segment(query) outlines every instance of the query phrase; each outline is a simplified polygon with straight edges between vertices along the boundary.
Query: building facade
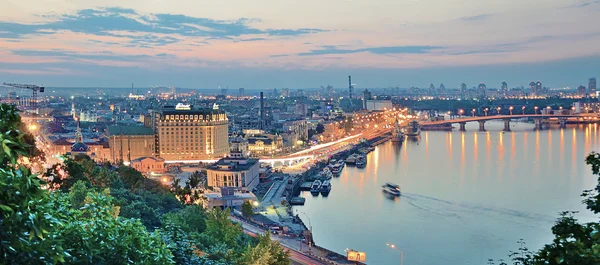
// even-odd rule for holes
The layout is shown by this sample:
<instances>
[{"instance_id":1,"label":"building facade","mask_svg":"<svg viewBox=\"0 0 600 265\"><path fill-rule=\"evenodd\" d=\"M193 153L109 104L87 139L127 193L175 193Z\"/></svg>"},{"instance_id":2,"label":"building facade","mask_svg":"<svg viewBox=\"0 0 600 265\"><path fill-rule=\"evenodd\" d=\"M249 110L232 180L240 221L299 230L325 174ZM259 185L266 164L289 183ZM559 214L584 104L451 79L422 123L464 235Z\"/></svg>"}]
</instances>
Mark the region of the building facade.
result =
<instances>
[{"instance_id":1,"label":"building facade","mask_svg":"<svg viewBox=\"0 0 600 265\"><path fill-rule=\"evenodd\" d=\"M228 132L228 119L224 111L216 109L194 109L190 106L180 106L176 107L166 107L160 112L155 113L155 152L167 161L181 161L210 160L222 158L229 153Z\"/></svg>"},{"instance_id":2,"label":"building facade","mask_svg":"<svg viewBox=\"0 0 600 265\"><path fill-rule=\"evenodd\" d=\"M166 171L164 160L165 159L154 157L141 157L132 160L130 166L134 168L138 171L144 173L162 173Z\"/></svg>"},{"instance_id":3,"label":"building facade","mask_svg":"<svg viewBox=\"0 0 600 265\"><path fill-rule=\"evenodd\" d=\"M117 125L115 126L111 126L107 128L107 134L109 139L110 155L110 160L112 163L125 162L130 162L138 158L155 156L154 149L155 151L155 145L154 132L151 128L139 126L131 126Z\"/></svg>"},{"instance_id":4,"label":"building facade","mask_svg":"<svg viewBox=\"0 0 600 265\"><path fill-rule=\"evenodd\" d=\"M246 191L251 191L259 184L259 169L260 167L258 159L244 158L240 152L232 152L231 156L219 160L207 168L207 176L208 186L213 187L231 187L237 190Z\"/></svg>"}]
</instances>

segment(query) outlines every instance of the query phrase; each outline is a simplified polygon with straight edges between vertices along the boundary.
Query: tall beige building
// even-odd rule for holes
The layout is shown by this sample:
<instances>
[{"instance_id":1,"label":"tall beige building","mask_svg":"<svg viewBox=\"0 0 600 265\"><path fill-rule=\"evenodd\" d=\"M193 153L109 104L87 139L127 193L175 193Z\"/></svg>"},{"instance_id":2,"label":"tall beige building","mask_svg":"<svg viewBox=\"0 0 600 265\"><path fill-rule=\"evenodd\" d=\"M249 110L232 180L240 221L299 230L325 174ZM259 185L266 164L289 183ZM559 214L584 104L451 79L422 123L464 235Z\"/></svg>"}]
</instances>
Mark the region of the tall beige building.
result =
<instances>
[{"instance_id":1,"label":"tall beige building","mask_svg":"<svg viewBox=\"0 0 600 265\"><path fill-rule=\"evenodd\" d=\"M221 159L229 153L228 132L228 119L224 111L216 109L194 109L188 106L179 105L176 107L166 107L160 112L155 113L154 121L156 153L167 161L209 160Z\"/></svg>"},{"instance_id":2,"label":"tall beige building","mask_svg":"<svg viewBox=\"0 0 600 265\"><path fill-rule=\"evenodd\" d=\"M107 128L107 132L109 140L110 154L109 160L114 163L123 162L131 162L131 161L141 157L147 157L154 156L155 146L154 132L151 128L139 126L114 125Z\"/></svg>"}]
</instances>

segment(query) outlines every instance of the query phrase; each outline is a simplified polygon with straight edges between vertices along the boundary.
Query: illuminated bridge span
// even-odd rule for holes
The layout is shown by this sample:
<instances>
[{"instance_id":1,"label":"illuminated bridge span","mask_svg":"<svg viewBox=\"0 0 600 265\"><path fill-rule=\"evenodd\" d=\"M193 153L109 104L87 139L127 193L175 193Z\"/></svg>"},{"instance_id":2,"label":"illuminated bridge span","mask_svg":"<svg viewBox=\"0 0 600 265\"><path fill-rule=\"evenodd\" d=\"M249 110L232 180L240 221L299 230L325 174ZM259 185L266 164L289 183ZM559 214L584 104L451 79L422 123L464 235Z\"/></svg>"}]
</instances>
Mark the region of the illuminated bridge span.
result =
<instances>
[{"instance_id":1,"label":"illuminated bridge span","mask_svg":"<svg viewBox=\"0 0 600 265\"><path fill-rule=\"evenodd\" d=\"M581 121L588 120L595 121L599 120L597 116L583 115L572 115L550 114L528 114L526 115L505 115L487 116L469 117L450 120L446 120L422 122L420 125L430 127L441 126L455 124L460 124L460 131L465 131L465 125L469 122L479 122L479 131L485 131L485 122L491 120L504 120L504 131L510 131L510 122L512 119L533 118L536 130L542 129L543 124L548 122L549 118L554 118L558 119L561 128L566 128L566 123L569 118Z\"/></svg>"}]
</instances>

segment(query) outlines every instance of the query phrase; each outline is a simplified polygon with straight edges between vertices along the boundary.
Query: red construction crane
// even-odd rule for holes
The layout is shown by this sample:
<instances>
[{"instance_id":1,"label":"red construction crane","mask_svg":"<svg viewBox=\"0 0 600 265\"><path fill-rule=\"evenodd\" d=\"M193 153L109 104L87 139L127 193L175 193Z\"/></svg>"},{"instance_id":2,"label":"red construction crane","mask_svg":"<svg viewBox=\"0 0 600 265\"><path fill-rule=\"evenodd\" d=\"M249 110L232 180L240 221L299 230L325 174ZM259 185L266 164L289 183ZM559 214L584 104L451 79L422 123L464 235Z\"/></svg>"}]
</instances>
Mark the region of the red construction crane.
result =
<instances>
[{"instance_id":1,"label":"red construction crane","mask_svg":"<svg viewBox=\"0 0 600 265\"><path fill-rule=\"evenodd\" d=\"M3 85L18 88L20 88L32 90L32 105L34 110L37 110L37 95L38 91L41 93L43 93L45 89L43 86L32 85L28 84L24 84L10 83L4 82Z\"/></svg>"}]
</instances>

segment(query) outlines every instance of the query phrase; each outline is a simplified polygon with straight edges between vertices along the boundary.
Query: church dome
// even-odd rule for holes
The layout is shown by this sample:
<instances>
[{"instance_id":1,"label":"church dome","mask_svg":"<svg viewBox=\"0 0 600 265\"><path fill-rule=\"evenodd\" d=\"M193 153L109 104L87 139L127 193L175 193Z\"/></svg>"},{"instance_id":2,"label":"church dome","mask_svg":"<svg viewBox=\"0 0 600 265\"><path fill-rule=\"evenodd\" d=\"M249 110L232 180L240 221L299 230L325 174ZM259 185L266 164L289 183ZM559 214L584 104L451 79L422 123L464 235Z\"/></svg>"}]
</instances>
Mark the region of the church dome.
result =
<instances>
[{"instance_id":1,"label":"church dome","mask_svg":"<svg viewBox=\"0 0 600 265\"><path fill-rule=\"evenodd\" d=\"M73 144L71 148L71 152L87 152L89 149L87 145L83 143L79 142L78 142L74 144Z\"/></svg>"}]
</instances>

